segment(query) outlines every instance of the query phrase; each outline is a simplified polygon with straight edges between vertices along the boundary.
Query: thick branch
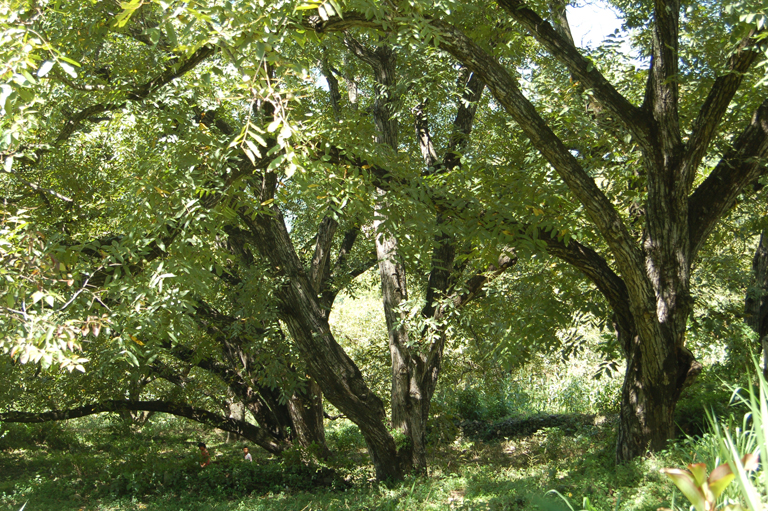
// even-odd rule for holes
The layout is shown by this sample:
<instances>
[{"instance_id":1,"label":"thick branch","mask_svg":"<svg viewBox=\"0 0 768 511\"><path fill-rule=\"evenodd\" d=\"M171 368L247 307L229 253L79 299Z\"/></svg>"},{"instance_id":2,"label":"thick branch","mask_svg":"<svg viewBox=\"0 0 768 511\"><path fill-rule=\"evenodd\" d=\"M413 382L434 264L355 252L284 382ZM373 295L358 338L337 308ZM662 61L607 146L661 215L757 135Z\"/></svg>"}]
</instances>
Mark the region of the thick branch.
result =
<instances>
[{"instance_id":1,"label":"thick branch","mask_svg":"<svg viewBox=\"0 0 768 511\"><path fill-rule=\"evenodd\" d=\"M692 133L686 147L683 165L683 177L686 191L690 190L698 168L709 146L726 111L743 80L744 75L754 62L759 54L752 49L753 42L751 33L743 39L734 54L728 59L728 73L716 79L706 99L702 105L699 114L692 127Z\"/></svg>"},{"instance_id":2,"label":"thick branch","mask_svg":"<svg viewBox=\"0 0 768 511\"><path fill-rule=\"evenodd\" d=\"M519 89L517 83L499 63L456 28L443 23L436 22L443 33L439 46L450 53L474 72L478 73L496 99L515 120L534 145L550 163L585 208L590 219L596 226L613 251L623 275L633 281L635 289L645 289L648 297L652 296L652 290L643 269L643 258L636 243L611 203L566 147ZM646 304L636 304L642 308Z\"/></svg>"},{"instance_id":3,"label":"thick branch","mask_svg":"<svg viewBox=\"0 0 768 511\"><path fill-rule=\"evenodd\" d=\"M247 422L221 416L206 410L183 404L166 401L138 401L109 400L95 404L83 406L67 410L54 410L46 412L16 412L12 411L0 413L0 422L27 423L38 423L65 420L106 412L131 411L149 411L166 413L187 418L200 423L239 435L263 447L270 452L278 454L284 450L289 445L273 441L262 429Z\"/></svg>"},{"instance_id":4,"label":"thick branch","mask_svg":"<svg viewBox=\"0 0 768 511\"><path fill-rule=\"evenodd\" d=\"M339 84L338 80L335 76L328 59L327 55L324 54L321 60L321 66L322 72L326 79L328 85L330 98L332 109L334 113L334 117L338 120L340 114L341 108L340 106L341 94L339 90Z\"/></svg>"},{"instance_id":5,"label":"thick branch","mask_svg":"<svg viewBox=\"0 0 768 511\"><path fill-rule=\"evenodd\" d=\"M754 114L750 123L736 140L731 149L723 157L715 168L700 186L694 191L689 200L689 227L692 259L696 254L718 221L733 205L745 186L751 183L765 171L765 159L768 155L768 100L765 100Z\"/></svg>"},{"instance_id":6,"label":"thick branch","mask_svg":"<svg viewBox=\"0 0 768 511\"><path fill-rule=\"evenodd\" d=\"M565 261L579 270L594 284L603 295L614 312L617 320L623 325L635 325L629 306L629 298L628 291L624 282L611 268L605 259L594 250L575 241L571 240L566 244L551 232L539 231L538 237L547 244L547 252L551 255Z\"/></svg>"},{"instance_id":7,"label":"thick branch","mask_svg":"<svg viewBox=\"0 0 768 511\"><path fill-rule=\"evenodd\" d=\"M498 258L497 264L488 266L483 272L479 272L467 281L461 294L457 294L452 297L453 304L456 309L462 307L472 300L479 296L482 290L486 284L497 277L517 263L517 258L506 254L501 254Z\"/></svg>"},{"instance_id":8,"label":"thick branch","mask_svg":"<svg viewBox=\"0 0 768 511\"><path fill-rule=\"evenodd\" d=\"M650 84L645 101L645 105L650 105L659 131L657 135L660 145L654 153L660 149L666 168L674 168L680 155L679 150L682 143L679 124L678 105L679 88L678 81L678 44L679 0L655 0L653 35L653 51L650 74Z\"/></svg>"},{"instance_id":9,"label":"thick branch","mask_svg":"<svg viewBox=\"0 0 768 511\"><path fill-rule=\"evenodd\" d=\"M429 101L425 100L416 105L412 110L415 122L415 134L422 156L424 162L428 169L433 168L436 163L438 158L433 145L429 131L429 125L424 109Z\"/></svg>"},{"instance_id":10,"label":"thick branch","mask_svg":"<svg viewBox=\"0 0 768 511\"><path fill-rule=\"evenodd\" d=\"M512 18L525 27L533 37L549 51L551 55L565 65L574 77L581 81L585 87L592 90L596 99L608 110L625 124L639 142L646 147L651 147L650 130L648 124L640 108L633 105L615 89L613 85L595 68L594 64L581 55L570 39L562 35L549 23L540 17L536 12L529 8L523 0L499 0L498 4L508 12Z\"/></svg>"},{"instance_id":11,"label":"thick branch","mask_svg":"<svg viewBox=\"0 0 768 511\"><path fill-rule=\"evenodd\" d=\"M482 95L485 85L480 79L478 75L464 68L459 76L458 83L462 90L460 103L453 124L453 131L450 137L448 148L443 158L442 168L449 170L458 166L463 152L467 145L474 121L478 103Z\"/></svg>"}]
</instances>

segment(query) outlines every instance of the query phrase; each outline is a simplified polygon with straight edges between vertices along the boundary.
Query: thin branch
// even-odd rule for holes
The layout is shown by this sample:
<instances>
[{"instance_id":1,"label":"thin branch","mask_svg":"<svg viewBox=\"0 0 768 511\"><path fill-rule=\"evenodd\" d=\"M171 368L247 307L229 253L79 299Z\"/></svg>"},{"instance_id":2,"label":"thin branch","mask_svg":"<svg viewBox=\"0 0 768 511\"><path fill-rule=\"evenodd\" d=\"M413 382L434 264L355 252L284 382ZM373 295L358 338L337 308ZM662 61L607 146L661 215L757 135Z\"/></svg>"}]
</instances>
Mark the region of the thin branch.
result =
<instances>
[{"instance_id":1,"label":"thin branch","mask_svg":"<svg viewBox=\"0 0 768 511\"><path fill-rule=\"evenodd\" d=\"M98 92L115 91L115 89L100 84L96 85L86 84L77 84L68 78L56 68L54 68L52 75L54 79L63 83L72 89L84 92Z\"/></svg>"},{"instance_id":2,"label":"thin branch","mask_svg":"<svg viewBox=\"0 0 768 511\"><path fill-rule=\"evenodd\" d=\"M215 53L216 47L212 45L204 45L189 57L181 62L175 58L171 65L156 77L127 93L126 98L131 101L141 101L158 89L193 69L199 64ZM82 122L98 114L108 111L116 110L125 107L126 101L111 103L98 103L82 109L69 119L59 133L55 142L59 144L68 139L80 126Z\"/></svg>"}]
</instances>

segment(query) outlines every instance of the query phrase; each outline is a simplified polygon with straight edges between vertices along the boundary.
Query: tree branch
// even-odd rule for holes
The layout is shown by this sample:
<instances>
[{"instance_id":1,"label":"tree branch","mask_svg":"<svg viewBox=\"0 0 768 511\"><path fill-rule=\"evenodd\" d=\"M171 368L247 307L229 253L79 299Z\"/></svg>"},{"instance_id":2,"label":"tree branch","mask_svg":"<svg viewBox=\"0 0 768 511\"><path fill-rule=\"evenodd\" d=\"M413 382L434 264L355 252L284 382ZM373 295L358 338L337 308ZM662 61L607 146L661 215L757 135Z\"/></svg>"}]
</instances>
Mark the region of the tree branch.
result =
<instances>
[{"instance_id":1,"label":"tree branch","mask_svg":"<svg viewBox=\"0 0 768 511\"><path fill-rule=\"evenodd\" d=\"M448 147L444 155L442 164L443 168L449 170L459 166L462 154L468 143L479 101L485 88L485 83L480 79L478 74L463 68L458 78L458 84L462 91L459 105L453 123L453 130L450 136Z\"/></svg>"},{"instance_id":2,"label":"tree branch","mask_svg":"<svg viewBox=\"0 0 768 511\"><path fill-rule=\"evenodd\" d=\"M454 27L441 22L433 22L441 31L440 47L451 54L470 69L478 74L497 100L513 118L531 141L553 167L584 207L589 217L613 251L620 269L625 278L631 280L636 288L646 290L648 296L652 296L650 284L643 270L644 264L639 248L612 204L561 141L520 90L517 83L501 65L464 34Z\"/></svg>"},{"instance_id":3,"label":"tree branch","mask_svg":"<svg viewBox=\"0 0 768 511\"><path fill-rule=\"evenodd\" d=\"M321 222L318 228L317 240L313 257L310 265L309 280L317 295L321 293L323 282L330 276L330 268L329 264L330 252L334 237L338 224L332 217L326 216Z\"/></svg>"},{"instance_id":4,"label":"tree branch","mask_svg":"<svg viewBox=\"0 0 768 511\"><path fill-rule=\"evenodd\" d=\"M103 402L65 410L53 410L45 412L19 412L11 411L0 413L0 422L27 423L38 423L65 420L107 412L130 411L149 411L166 413L187 418L200 423L239 435L261 446L270 452L278 454L288 447L288 443L280 443L275 441L261 429L245 421L225 417L200 408L195 408L190 405L160 400L148 401L108 400Z\"/></svg>"},{"instance_id":5,"label":"tree branch","mask_svg":"<svg viewBox=\"0 0 768 511\"><path fill-rule=\"evenodd\" d=\"M680 131L678 111L679 80L678 49L679 0L655 0L653 27L653 51L649 76L649 86L644 105L650 107L659 132L656 137L661 144L655 148L644 147L649 154L656 154L660 151L664 162L659 168L675 169L678 160L681 156L680 151L682 143Z\"/></svg>"},{"instance_id":6,"label":"tree branch","mask_svg":"<svg viewBox=\"0 0 768 511\"><path fill-rule=\"evenodd\" d=\"M708 95L700 109L699 114L692 127L692 133L686 147L686 151L683 162L682 177L684 181L686 191L690 191L698 168L732 99L742 83L744 75L755 61L759 53L753 50L754 40L754 32L750 32L740 43L733 55L729 58L727 66L728 72L716 79Z\"/></svg>"},{"instance_id":7,"label":"tree branch","mask_svg":"<svg viewBox=\"0 0 768 511\"><path fill-rule=\"evenodd\" d=\"M592 62L583 57L570 39L562 35L549 23L543 19L522 0L499 0L498 4L515 20L526 28L533 37L548 50L551 55L565 65L573 76L583 83L586 88L593 90L594 96L603 106L624 123L641 145L649 148L652 144L650 136L650 127L641 109L633 105L623 96L614 87L595 67Z\"/></svg>"},{"instance_id":8,"label":"tree branch","mask_svg":"<svg viewBox=\"0 0 768 511\"><path fill-rule=\"evenodd\" d=\"M134 101L143 100L156 90L193 69L204 60L215 53L216 47L212 45L205 45L199 49L188 58L180 62L176 60L166 69L156 77L127 93L127 100ZM84 108L72 116L66 123L59 133L55 142L59 144L69 138L80 126L82 122L98 114L122 108L126 103L126 101L113 103L100 103Z\"/></svg>"},{"instance_id":9,"label":"tree branch","mask_svg":"<svg viewBox=\"0 0 768 511\"><path fill-rule=\"evenodd\" d=\"M429 100L424 100L416 105L412 110L415 122L415 132L417 143L421 151L423 160L428 169L427 172L431 174L431 170L437 162L438 158L433 145L429 131L428 121L424 110Z\"/></svg>"},{"instance_id":10,"label":"tree branch","mask_svg":"<svg viewBox=\"0 0 768 511\"><path fill-rule=\"evenodd\" d=\"M722 158L716 167L689 198L689 227L692 260L718 221L733 205L745 186L755 181L761 174L765 173L765 160L768 155L768 100L765 100L755 112L750 123L739 136L731 148Z\"/></svg>"}]
</instances>

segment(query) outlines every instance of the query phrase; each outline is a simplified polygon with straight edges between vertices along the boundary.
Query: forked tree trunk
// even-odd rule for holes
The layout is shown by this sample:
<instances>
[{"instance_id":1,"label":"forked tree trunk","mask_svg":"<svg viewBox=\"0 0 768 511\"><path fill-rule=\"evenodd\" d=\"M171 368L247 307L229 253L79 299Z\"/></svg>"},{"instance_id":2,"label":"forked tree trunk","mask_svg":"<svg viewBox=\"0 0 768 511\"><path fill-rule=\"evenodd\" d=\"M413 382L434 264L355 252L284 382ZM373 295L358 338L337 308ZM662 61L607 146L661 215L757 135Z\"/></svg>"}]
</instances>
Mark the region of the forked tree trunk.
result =
<instances>
[{"instance_id":1,"label":"forked tree trunk","mask_svg":"<svg viewBox=\"0 0 768 511\"><path fill-rule=\"evenodd\" d=\"M386 418L383 403L367 386L358 368L337 343L330 332L330 328L319 307L300 307L291 308L291 314L283 316L292 337L296 342L307 365L308 372L319 384L327 398L343 413L360 428L367 445L378 480L402 480L404 472L398 457L394 440L387 429L385 423ZM298 305L303 301L285 297L282 301ZM292 294L291 290L285 290Z\"/></svg>"},{"instance_id":2,"label":"forked tree trunk","mask_svg":"<svg viewBox=\"0 0 768 511\"><path fill-rule=\"evenodd\" d=\"M359 427L366 441L379 480L401 480L404 474L397 453L394 441L385 424L386 416L383 403L367 386L359 369L336 341L330 329L324 309L318 301L318 296L301 262L295 252L281 212L277 207L270 207L270 214L260 214L254 219L247 215L240 215L243 221L260 241L258 247L277 273L283 276L285 283L276 293L281 304L280 317L285 322L312 379L316 381L329 401Z\"/></svg>"}]
</instances>

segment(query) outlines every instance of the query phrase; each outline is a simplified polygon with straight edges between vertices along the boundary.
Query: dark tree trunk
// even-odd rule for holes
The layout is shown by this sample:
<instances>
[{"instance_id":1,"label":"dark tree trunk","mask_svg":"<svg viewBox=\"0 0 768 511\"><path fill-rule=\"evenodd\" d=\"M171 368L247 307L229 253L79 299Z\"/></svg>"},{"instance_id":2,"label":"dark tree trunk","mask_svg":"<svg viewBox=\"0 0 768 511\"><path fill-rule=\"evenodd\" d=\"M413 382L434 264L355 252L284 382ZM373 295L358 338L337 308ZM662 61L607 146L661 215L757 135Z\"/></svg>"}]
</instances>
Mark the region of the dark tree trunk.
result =
<instances>
[{"instance_id":1,"label":"dark tree trunk","mask_svg":"<svg viewBox=\"0 0 768 511\"><path fill-rule=\"evenodd\" d=\"M690 383L701 368L687 349L682 346L672 362L660 366L665 376L649 376L650 371L643 367L643 345L638 335L632 329L617 327L616 335L624 348L627 367L622 388L619 424L616 453L616 461L620 463L642 455L649 451L658 451L667 447L668 440L675 437L676 427L674 420L674 413L676 404L684 387Z\"/></svg>"},{"instance_id":2,"label":"dark tree trunk","mask_svg":"<svg viewBox=\"0 0 768 511\"><path fill-rule=\"evenodd\" d=\"M757 334L759 346L762 351L763 361L763 374L768 380L768 235L764 229L761 234L758 246L755 252L753 260L753 281L746 294L745 307L745 315L748 326Z\"/></svg>"},{"instance_id":3,"label":"dark tree trunk","mask_svg":"<svg viewBox=\"0 0 768 511\"><path fill-rule=\"evenodd\" d=\"M330 450L326 447L323 417L323 408L322 393L319 385L313 380L309 378L305 392L295 393L288 402L288 408L292 421L294 438L303 447L315 446L318 450L318 457L327 458L330 454Z\"/></svg>"},{"instance_id":4,"label":"dark tree trunk","mask_svg":"<svg viewBox=\"0 0 768 511\"><path fill-rule=\"evenodd\" d=\"M319 385L327 399L359 427L366 441L379 480L400 480L403 476L403 470L397 455L394 441L385 424L386 417L383 403L367 386L359 369L339 345L331 333L327 318L327 311L320 303L320 297L295 252L281 212L273 206L268 214L260 214L254 219L243 213L241 218L259 241L258 248L276 271L286 282L278 291L277 295L281 305L280 315L287 327L307 367L308 373Z\"/></svg>"}]
</instances>

